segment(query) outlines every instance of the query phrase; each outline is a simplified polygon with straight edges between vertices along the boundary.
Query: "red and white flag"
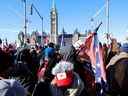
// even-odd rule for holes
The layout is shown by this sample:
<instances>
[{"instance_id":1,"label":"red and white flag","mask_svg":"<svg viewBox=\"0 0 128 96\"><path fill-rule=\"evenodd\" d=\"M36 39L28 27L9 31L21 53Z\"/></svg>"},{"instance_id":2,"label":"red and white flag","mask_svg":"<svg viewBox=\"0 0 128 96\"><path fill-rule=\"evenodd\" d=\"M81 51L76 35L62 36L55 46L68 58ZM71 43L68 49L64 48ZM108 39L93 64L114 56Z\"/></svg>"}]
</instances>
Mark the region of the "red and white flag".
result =
<instances>
[{"instance_id":1,"label":"red and white flag","mask_svg":"<svg viewBox=\"0 0 128 96\"><path fill-rule=\"evenodd\" d=\"M85 51L86 53L90 58L92 66L94 68L95 78L96 83L97 82L101 82L101 77L106 83L106 73L104 64L103 59L103 49L101 44L98 39L97 33L97 29L95 32L89 34L87 38L86 36L85 45Z\"/></svg>"}]
</instances>

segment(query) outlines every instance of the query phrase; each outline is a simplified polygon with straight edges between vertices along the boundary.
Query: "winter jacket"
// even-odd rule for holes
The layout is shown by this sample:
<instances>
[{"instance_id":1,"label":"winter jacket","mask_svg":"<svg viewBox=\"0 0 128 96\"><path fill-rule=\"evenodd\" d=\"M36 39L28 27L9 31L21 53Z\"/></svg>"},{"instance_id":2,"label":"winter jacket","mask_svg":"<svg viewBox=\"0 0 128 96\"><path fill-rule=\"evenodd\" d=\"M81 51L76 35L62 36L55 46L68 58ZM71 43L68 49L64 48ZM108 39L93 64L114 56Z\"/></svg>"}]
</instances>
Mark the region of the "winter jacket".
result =
<instances>
[{"instance_id":1,"label":"winter jacket","mask_svg":"<svg viewBox=\"0 0 128 96\"><path fill-rule=\"evenodd\" d=\"M13 79L1 79L0 82L0 96L26 96L26 92L22 85L17 81Z\"/></svg>"}]
</instances>

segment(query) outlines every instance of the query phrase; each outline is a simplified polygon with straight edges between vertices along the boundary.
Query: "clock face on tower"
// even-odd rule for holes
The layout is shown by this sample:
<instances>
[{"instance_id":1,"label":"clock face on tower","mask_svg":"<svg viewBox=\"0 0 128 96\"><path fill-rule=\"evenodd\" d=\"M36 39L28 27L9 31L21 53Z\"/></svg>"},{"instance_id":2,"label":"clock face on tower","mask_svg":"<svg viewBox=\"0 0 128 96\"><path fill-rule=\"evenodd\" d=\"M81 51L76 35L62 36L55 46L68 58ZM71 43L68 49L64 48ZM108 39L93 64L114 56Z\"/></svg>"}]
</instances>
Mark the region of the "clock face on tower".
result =
<instances>
[{"instance_id":1,"label":"clock face on tower","mask_svg":"<svg viewBox=\"0 0 128 96\"><path fill-rule=\"evenodd\" d=\"M53 22L52 20L52 24L55 24L55 19Z\"/></svg>"},{"instance_id":2,"label":"clock face on tower","mask_svg":"<svg viewBox=\"0 0 128 96\"><path fill-rule=\"evenodd\" d=\"M52 14L55 15L57 14L53 11Z\"/></svg>"},{"instance_id":3,"label":"clock face on tower","mask_svg":"<svg viewBox=\"0 0 128 96\"><path fill-rule=\"evenodd\" d=\"M54 24L55 24L56 20L56 15L54 13L56 12L53 12L51 18L51 23Z\"/></svg>"},{"instance_id":4,"label":"clock face on tower","mask_svg":"<svg viewBox=\"0 0 128 96\"><path fill-rule=\"evenodd\" d=\"M54 15L53 14L51 18L54 19L57 17Z\"/></svg>"}]
</instances>

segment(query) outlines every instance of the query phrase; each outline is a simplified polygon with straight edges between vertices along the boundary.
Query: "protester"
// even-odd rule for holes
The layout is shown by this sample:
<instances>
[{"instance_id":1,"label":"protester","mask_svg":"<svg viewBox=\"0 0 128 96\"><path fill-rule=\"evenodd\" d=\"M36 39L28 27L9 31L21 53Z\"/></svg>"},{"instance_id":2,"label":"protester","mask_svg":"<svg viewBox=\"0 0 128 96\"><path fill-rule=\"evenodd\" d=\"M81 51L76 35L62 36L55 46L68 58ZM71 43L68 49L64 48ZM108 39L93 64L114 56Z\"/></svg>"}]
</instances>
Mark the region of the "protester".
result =
<instances>
[{"instance_id":1,"label":"protester","mask_svg":"<svg viewBox=\"0 0 128 96\"><path fill-rule=\"evenodd\" d=\"M84 85L82 81L77 73L73 72L73 64L67 61L60 61L52 70L52 74L55 76L51 83L53 86L52 90L53 96L79 96L83 90L84 89ZM59 91L55 91L56 90L57 90ZM59 92L59 95L58 93Z\"/></svg>"},{"instance_id":2,"label":"protester","mask_svg":"<svg viewBox=\"0 0 128 96\"><path fill-rule=\"evenodd\" d=\"M26 92L23 86L17 81L13 79L9 79L9 77L8 76L10 67L12 66L10 62L11 62L11 58L8 53L6 53L1 50L0 51L0 96L26 96Z\"/></svg>"},{"instance_id":3,"label":"protester","mask_svg":"<svg viewBox=\"0 0 128 96\"><path fill-rule=\"evenodd\" d=\"M0 37L0 48L2 48L2 41Z\"/></svg>"},{"instance_id":4,"label":"protester","mask_svg":"<svg viewBox=\"0 0 128 96\"><path fill-rule=\"evenodd\" d=\"M122 96L128 96L128 90L127 92L128 88L128 71L127 73L128 67L128 43L124 43L121 47L120 49L120 53L114 56L110 61L107 67L107 74L108 84L109 90L108 88L108 93L113 96L119 96L117 95Z\"/></svg>"},{"instance_id":5,"label":"protester","mask_svg":"<svg viewBox=\"0 0 128 96\"><path fill-rule=\"evenodd\" d=\"M59 52L61 58L60 62L59 62L54 66L52 70L52 74L55 76L51 83L53 86L52 90L53 89L55 90L53 91L52 91L54 95L52 96L79 96L83 90L84 89L84 85L83 82L79 76L74 70L75 60L74 62L75 58L76 51L75 49L72 45L69 45L65 46L61 46ZM62 76L60 75L65 75L64 77L66 76L66 78L64 78L63 77L60 79L59 80L59 75ZM56 92L53 92L55 91L56 89Z\"/></svg>"}]
</instances>

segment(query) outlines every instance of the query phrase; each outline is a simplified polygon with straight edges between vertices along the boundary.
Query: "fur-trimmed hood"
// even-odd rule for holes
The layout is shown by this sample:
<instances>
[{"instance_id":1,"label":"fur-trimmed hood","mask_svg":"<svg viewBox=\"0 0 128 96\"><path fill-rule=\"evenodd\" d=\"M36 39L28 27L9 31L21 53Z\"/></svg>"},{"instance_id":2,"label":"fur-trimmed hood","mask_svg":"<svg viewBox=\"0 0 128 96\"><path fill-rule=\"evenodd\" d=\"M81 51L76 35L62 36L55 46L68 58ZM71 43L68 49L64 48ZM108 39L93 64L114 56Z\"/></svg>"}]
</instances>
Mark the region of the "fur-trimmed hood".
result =
<instances>
[{"instance_id":1,"label":"fur-trimmed hood","mask_svg":"<svg viewBox=\"0 0 128 96\"><path fill-rule=\"evenodd\" d=\"M52 74L55 75L58 73L69 71L73 70L73 68L74 68L72 63L65 61L60 61L60 62L56 64L56 65L52 70Z\"/></svg>"},{"instance_id":2,"label":"fur-trimmed hood","mask_svg":"<svg viewBox=\"0 0 128 96\"><path fill-rule=\"evenodd\" d=\"M124 52L122 52L118 54L113 57L112 58L109 63L106 67L107 68L110 66L114 65L115 63L121 59L126 58L128 58L128 53Z\"/></svg>"}]
</instances>

